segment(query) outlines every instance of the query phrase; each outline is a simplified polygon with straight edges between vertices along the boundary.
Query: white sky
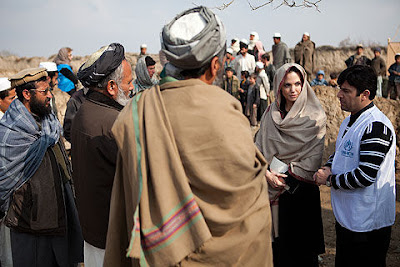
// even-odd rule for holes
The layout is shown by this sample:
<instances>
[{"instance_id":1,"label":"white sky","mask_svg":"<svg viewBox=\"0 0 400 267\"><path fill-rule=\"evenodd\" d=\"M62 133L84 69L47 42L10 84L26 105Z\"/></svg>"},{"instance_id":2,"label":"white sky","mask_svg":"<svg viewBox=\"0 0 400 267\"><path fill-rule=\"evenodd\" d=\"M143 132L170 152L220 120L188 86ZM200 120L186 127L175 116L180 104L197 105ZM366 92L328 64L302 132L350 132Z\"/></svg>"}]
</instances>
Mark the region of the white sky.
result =
<instances>
[{"instance_id":1,"label":"white sky","mask_svg":"<svg viewBox=\"0 0 400 267\"><path fill-rule=\"evenodd\" d=\"M54 0L0 0L0 51L7 51L22 56L49 56L58 52L59 48L66 46L73 48L75 55L85 55L90 54L102 46L114 42L120 42L128 52L138 52L140 44L147 43L149 53L157 53L160 48L160 33L162 26L171 20L176 14L197 4L212 7L219 6L231 0L212 0L149 0L145 1L129 0L70 0L66 1ZM255 11L251 10L246 0L236 0L231 6L222 11L214 9L215 13L219 15L227 30L228 44L233 37L248 38L251 31L257 31L267 51L271 49L273 32L282 33L282 40L292 47L300 40L303 32L310 32L311 38L317 46L326 45L337 46L340 41L348 37L355 41L376 42L386 46L388 37L393 38L400 27L400 0L322 0L319 13L313 9L281 7L275 10L281 0L275 0L276 4L266 6ZM265 1L259 0L248 0L254 5ZM400 31L395 39L400 40Z\"/></svg>"}]
</instances>

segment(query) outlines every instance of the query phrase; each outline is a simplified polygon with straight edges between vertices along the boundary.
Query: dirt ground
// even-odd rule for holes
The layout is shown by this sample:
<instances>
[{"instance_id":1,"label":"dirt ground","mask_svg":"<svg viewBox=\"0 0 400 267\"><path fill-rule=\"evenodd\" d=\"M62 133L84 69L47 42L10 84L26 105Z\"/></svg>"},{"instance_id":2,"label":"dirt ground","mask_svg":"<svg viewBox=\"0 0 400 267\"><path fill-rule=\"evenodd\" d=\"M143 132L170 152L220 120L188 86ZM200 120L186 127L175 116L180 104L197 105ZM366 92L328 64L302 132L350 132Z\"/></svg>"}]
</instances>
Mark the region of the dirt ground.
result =
<instances>
[{"instance_id":1,"label":"dirt ground","mask_svg":"<svg viewBox=\"0 0 400 267\"><path fill-rule=\"evenodd\" d=\"M326 249L326 253L321 255L323 260L320 266L332 267L334 266L335 250L336 252L335 245L336 240L335 233L335 221L331 205L330 194L330 188L324 186L320 186L321 198L322 214L324 229L325 245ZM396 176L396 188L397 192L396 201L396 220L395 224L392 228L392 233L390 245L387 257L387 267L400 267L400 176L398 173Z\"/></svg>"}]
</instances>

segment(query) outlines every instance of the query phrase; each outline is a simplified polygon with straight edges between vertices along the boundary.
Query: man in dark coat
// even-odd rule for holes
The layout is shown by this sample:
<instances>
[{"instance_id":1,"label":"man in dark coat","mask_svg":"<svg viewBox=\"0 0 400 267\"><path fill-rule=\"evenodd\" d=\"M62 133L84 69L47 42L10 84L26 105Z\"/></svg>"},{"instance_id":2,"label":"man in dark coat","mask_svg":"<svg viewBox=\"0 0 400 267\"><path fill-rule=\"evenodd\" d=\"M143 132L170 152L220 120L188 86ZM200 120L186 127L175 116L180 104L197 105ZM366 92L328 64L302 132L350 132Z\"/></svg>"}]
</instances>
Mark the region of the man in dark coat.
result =
<instances>
[{"instance_id":1,"label":"man in dark coat","mask_svg":"<svg viewBox=\"0 0 400 267\"><path fill-rule=\"evenodd\" d=\"M91 56L86 63L81 66L77 76L84 86L89 89L86 95L86 99L81 105L72 122L71 133L71 153L74 172L73 176L76 186L77 206L84 238L84 263L88 266L102 266L107 233L111 192L113 184L117 154L117 146L111 132L111 128L119 113L129 100L129 95L134 88L132 81L132 71L130 65L125 59L124 46L115 43L102 48Z\"/></svg>"},{"instance_id":2,"label":"man in dark coat","mask_svg":"<svg viewBox=\"0 0 400 267\"><path fill-rule=\"evenodd\" d=\"M356 54L353 55L348 58L345 62L346 66L349 67L356 65L360 65L369 66L371 65L371 60L363 54L364 49L362 44L358 44L356 48Z\"/></svg>"}]
</instances>

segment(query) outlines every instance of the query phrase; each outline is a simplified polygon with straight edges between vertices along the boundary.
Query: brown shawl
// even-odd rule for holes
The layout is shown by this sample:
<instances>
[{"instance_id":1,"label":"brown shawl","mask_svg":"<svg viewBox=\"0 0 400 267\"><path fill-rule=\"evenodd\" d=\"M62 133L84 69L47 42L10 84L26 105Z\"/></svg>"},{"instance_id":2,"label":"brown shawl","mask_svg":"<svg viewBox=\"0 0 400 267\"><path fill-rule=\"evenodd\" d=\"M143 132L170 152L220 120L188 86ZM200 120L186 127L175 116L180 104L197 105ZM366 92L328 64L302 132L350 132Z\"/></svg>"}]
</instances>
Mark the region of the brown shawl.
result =
<instances>
[{"instance_id":1,"label":"brown shawl","mask_svg":"<svg viewBox=\"0 0 400 267\"><path fill-rule=\"evenodd\" d=\"M171 82L146 90L134 97L128 106L124 108L114 125L113 130L119 150L116 173L112 195L110 217L104 266L124 266L132 264L125 256L133 257L142 264L147 263L151 266L191 265L264 266L272 266L271 242L270 238L271 220L266 181L264 177L265 169L265 160L252 142L252 135L247 120L241 113L240 103L218 87L208 85L196 79Z\"/></svg>"},{"instance_id":2,"label":"brown shawl","mask_svg":"<svg viewBox=\"0 0 400 267\"><path fill-rule=\"evenodd\" d=\"M274 80L274 92L277 97L274 103L272 103L262 117L260 129L256 137L256 145L263 154L269 164L274 156L289 165L289 171L296 179L313 182L313 174L321 165L324 146L324 140L326 129L326 116L324 110L309 83L305 80L302 90L298 98L284 119L282 118L280 109L281 95L280 89L288 70L293 66L299 69L305 78L305 71L300 65L293 63L288 63L277 70ZM277 222L278 218L278 197L282 192L269 186L269 194L271 203L273 220L274 236L278 236Z\"/></svg>"}]
</instances>

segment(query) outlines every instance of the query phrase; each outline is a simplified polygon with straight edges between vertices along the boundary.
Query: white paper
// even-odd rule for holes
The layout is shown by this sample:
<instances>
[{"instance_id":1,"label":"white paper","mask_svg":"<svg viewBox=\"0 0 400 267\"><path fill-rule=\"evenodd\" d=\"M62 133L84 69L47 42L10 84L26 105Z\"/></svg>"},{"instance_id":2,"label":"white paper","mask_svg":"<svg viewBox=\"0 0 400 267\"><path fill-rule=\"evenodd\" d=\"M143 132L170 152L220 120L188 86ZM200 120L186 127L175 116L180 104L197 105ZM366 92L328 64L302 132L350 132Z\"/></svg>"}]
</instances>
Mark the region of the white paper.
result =
<instances>
[{"instance_id":1,"label":"white paper","mask_svg":"<svg viewBox=\"0 0 400 267\"><path fill-rule=\"evenodd\" d=\"M273 157L273 158L269 167L270 167L270 170L275 172L278 173L286 173L284 172L288 171L288 165L281 161L275 157Z\"/></svg>"}]
</instances>

